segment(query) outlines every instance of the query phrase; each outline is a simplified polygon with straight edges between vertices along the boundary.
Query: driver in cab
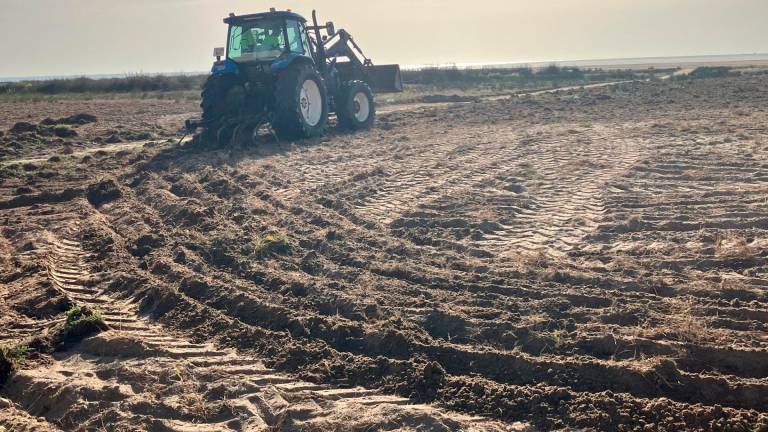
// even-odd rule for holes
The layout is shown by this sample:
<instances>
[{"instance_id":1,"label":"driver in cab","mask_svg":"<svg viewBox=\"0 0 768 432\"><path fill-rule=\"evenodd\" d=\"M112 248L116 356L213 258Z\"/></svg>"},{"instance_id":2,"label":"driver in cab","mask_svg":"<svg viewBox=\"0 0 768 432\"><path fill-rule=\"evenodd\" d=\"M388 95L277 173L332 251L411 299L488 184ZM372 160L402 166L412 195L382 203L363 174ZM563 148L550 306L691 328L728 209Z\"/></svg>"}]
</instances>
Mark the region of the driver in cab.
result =
<instances>
[{"instance_id":1,"label":"driver in cab","mask_svg":"<svg viewBox=\"0 0 768 432\"><path fill-rule=\"evenodd\" d=\"M281 41L282 29L281 27L276 25L270 28L265 29L263 37L260 41L261 49L268 50L280 50Z\"/></svg>"},{"instance_id":2,"label":"driver in cab","mask_svg":"<svg viewBox=\"0 0 768 432\"><path fill-rule=\"evenodd\" d=\"M242 41L243 52L251 53L256 52L263 52L268 51L281 50L281 40L282 30L280 26L276 25L275 26L263 29L264 30L256 28L247 30L243 32Z\"/></svg>"}]
</instances>

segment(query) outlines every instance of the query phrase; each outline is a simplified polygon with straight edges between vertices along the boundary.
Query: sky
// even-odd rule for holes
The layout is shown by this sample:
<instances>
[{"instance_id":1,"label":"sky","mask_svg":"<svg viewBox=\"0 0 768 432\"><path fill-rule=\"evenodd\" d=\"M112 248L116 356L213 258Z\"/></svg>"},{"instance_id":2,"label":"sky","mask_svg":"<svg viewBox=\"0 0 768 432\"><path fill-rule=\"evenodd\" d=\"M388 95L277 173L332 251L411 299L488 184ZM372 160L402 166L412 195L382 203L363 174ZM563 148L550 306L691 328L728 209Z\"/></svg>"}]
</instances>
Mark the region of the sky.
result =
<instances>
[{"instance_id":1,"label":"sky","mask_svg":"<svg viewBox=\"0 0 768 432\"><path fill-rule=\"evenodd\" d=\"M205 71L211 67L213 47L225 45L226 28L221 19L231 12L241 14L263 11L273 7L293 10L309 17L313 7L317 8L320 21L334 20L337 28L346 28L375 63L425 64L558 61L590 59L760 53L768 53L768 0L385 0L273 0L0 0L0 77Z\"/></svg>"}]
</instances>

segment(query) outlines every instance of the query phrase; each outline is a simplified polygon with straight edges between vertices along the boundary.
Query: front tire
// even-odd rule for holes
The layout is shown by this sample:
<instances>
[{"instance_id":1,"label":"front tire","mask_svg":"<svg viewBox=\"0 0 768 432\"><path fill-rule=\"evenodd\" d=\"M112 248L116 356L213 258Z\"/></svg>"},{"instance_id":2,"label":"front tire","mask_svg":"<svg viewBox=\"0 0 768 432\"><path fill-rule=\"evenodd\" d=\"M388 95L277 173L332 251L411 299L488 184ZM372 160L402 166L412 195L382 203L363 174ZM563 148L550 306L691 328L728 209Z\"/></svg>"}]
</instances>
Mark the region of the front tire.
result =
<instances>
[{"instance_id":1,"label":"front tire","mask_svg":"<svg viewBox=\"0 0 768 432\"><path fill-rule=\"evenodd\" d=\"M324 134L327 126L328 118L328 97L325 84L319 73L312 66L305 64L298 64L283 72L278 79L275 88L275 108L272 126L279 137L285 139L301 139L320 136Z\"/></svg>"},{"instance_id":2,"label":"front tire","mask_svg":"<svg viewBox=\"0 0 768 432\"><path fill-rule=\"evenodd\" d=\"M373 124L375 117L375 102L371 88L363 81L355 80L347 83L340 89L338 97L336 99L336 109L339 126L348 130L360 130L369 129Z\"/></svg>"}]
</instances>

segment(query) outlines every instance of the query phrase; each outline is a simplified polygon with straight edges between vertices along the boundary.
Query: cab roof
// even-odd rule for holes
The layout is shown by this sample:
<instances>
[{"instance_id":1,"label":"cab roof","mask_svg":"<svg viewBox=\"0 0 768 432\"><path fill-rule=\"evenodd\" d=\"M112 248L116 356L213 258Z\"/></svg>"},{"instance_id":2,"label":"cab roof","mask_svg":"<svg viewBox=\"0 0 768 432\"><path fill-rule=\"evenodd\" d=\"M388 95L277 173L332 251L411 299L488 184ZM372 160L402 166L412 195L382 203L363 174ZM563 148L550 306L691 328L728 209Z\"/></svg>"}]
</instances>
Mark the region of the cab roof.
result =
<instances>
[{"instance_id":1,"label":"cab roof","mask_svg":"<svg viewBox=\"0 0 768 432\"><path fill-rule=\"evenodd\" d=\"M278 11L274 12L270 12L251 14L235 16L234 14L224 19L224 23L228 24L248 22L249 21L253 21L270 18L285 19L294 19L302 22L306 22L306 19L300 15L296 13L288 11Z\"/></svg>"}]
</instances>

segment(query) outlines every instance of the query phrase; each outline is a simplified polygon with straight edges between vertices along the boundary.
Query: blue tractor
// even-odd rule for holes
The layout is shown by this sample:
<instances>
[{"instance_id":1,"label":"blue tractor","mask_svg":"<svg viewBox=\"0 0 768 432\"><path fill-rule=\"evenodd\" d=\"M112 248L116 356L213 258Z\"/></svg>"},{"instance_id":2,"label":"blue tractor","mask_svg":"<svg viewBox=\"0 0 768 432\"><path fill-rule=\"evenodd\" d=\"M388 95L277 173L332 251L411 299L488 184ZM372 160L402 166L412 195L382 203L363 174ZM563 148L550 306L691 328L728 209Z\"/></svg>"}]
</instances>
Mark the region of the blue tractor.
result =
<instances>
[{"instance_id":1,"label":"blue tractor","mask_svg":"<svg viewBox=\"0 0 768 432\"><path fill-rule=\"evenodd\" d=\"M224 21L229 26L227 47L215 49L216 61L202 91L202 118L188 120L186 124L189 133L202 128L201 138L206 142L216 142L220 144L245 143L255 138L262 126L269 124L280 139L290 140L320 136L326 132L330 112L336 114L338 127L350 130L359 130L371 127L375 117L374 92L402 92L402 81L399 65L375 65L363 53L350 34L340 28L337 32L332 21L320 26L313 10L311 26L300 14L272 9L268 12L238 16L231 13Z\"/></svg>"}]
</instances>

